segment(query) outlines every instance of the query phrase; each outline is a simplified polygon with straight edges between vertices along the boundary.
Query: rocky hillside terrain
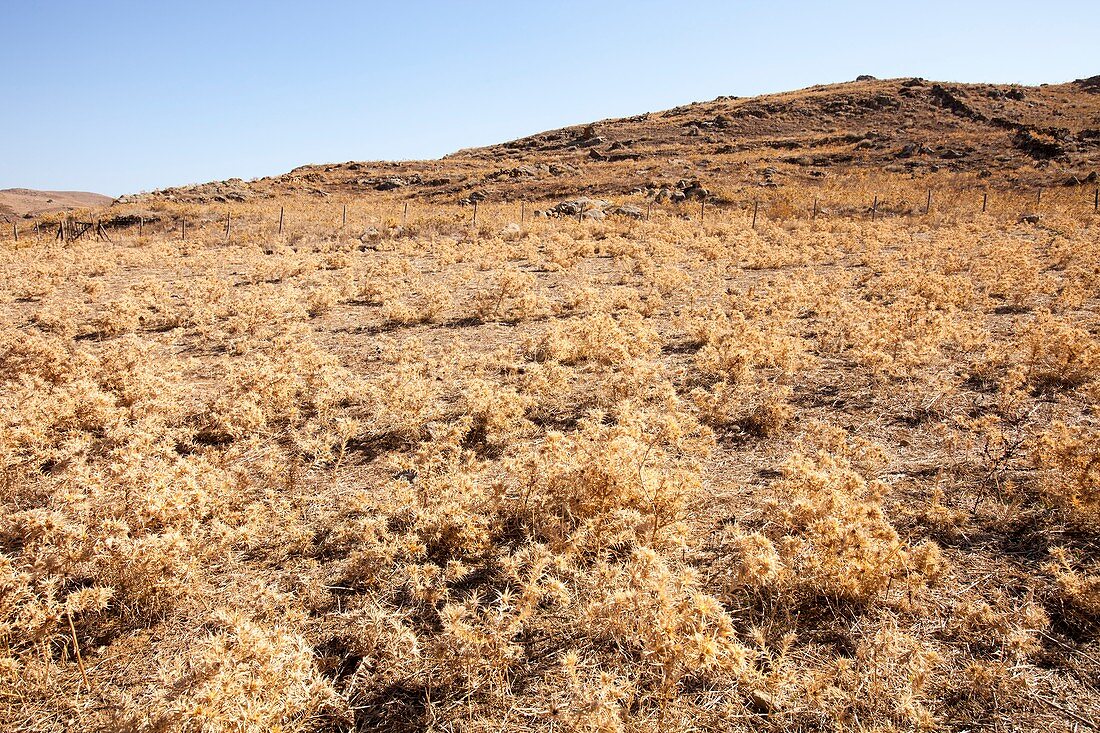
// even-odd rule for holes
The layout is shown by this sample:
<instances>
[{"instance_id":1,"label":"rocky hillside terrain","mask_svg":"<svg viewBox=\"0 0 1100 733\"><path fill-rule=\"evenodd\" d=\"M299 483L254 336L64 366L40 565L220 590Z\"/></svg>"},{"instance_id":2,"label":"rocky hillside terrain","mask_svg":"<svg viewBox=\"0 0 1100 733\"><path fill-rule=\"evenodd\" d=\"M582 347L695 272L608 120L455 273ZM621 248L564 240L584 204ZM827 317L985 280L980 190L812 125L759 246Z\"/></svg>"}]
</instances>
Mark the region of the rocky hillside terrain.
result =
<instances>
[{"instance_id":1,"label":"rocky hillside terrain","mask_svg":"<svg viewBox=\"0 0 1100 733\"><path fill-rule=\"evenodd\" d=\"M992 189L1095 185L1100 167L1100 75L1067 83L1037 86L944 83L920 79L862 80L750 98L724 97L652 113L553 130L493 146L458 151L439 160L305 165L280 176L247 181L238 179L163 190L120 200L124 203L162 200L190 203L240 202L291 194L317 196L386 193L396 197L446 203L477 199L500 201L551 199L578 195L677 198L706 192L717 205L760 188L800 188L847 174L883 173L917 179L934 174L967 178Z\"/></svg>"}]
</instances>

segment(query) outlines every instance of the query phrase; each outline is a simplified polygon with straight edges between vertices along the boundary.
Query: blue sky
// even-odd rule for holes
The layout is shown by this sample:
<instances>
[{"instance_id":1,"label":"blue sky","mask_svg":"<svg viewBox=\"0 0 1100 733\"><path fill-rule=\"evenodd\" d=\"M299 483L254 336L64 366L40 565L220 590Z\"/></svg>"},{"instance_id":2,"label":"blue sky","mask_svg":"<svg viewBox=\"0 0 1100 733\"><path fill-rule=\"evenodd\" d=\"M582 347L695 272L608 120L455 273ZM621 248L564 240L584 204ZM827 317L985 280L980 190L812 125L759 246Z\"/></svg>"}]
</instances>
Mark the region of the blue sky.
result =
<instances>
[{"instance_id":1,"label":"blue sky","mask_svg":"<svg viewBox=\"0 0 1100 733\"><path fill-rule=\"evenodd\" d=\"M1093 2L923 2L735 2L480 2L148 2L0 0L0 187L91 190L113 195L193 182L277 174L308 162L426 158L570 124L661 109L727 94L745 96L852 79L863 72L881 77L916 75L939 80L1035 83L1060 82L1100 73L1100 7Z\"/></svg>"}]
</instances>

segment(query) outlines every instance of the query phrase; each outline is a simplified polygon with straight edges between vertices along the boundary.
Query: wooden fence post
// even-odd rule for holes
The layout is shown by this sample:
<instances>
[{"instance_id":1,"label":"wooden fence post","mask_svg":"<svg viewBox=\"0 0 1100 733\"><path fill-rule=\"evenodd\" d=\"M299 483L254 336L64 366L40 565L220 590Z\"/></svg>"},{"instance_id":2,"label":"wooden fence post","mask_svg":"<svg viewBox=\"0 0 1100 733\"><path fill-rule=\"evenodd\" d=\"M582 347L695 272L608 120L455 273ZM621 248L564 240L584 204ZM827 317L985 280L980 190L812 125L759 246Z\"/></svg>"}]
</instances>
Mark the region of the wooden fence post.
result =
<instances>
[{"instance_id":1,"label":"wooden fence post","mask_svg":"<svg viewBox=\"0 0 1100 733\"><path fill-rule=\"evenodd\" d=\"M225 227L225 235L227 243L230 239L231 233L231 214L227 211Z\"/></svg>"},{"instance_id":2,"label":"wooden fence post","mask_svg":"<svg viewBox=\"0 0 1100 733\"><path fill-rule=\"evenodd\" d=\"M758 208L758 200L754 200L753 214L752 221L752 228L755 229L756 227Z\"/></svg>"},{"instance_id":3,"label":"wooden fence post","mask_svg":"<svg viewBox=\"0 0 1100 733\"><path fill-rule=\"evenodd\" d=\"M875 195L874 199L871 212L871 220L873 223L876 219L877 211L877 207L878 197Z\"/></svg>"},{"instance_id":4,"label":"wooden fence post","mask_svg":"<svg viewBox=\"0 0 1100 733\"><path fill-rule=\"evenodd\" d=\"M19 241L17 223L13 222L12 227L13 227L13 231L14 241L17 242Z\"/></svg>"},{"instance_id":5,"label":"wooden fence post","mask_svg":"<svg viewBox=\"0 0 1100 733\"><path fill-rule=\"evenodd\" d=\"M985 213L987 209L988 193L983 193L982 213Z\"/></svg>"},{"instance_id":6,"label":"wooden fence post","mask_svg":"<svg viewBox=\"0 0 1100 733\"><path fill-rule=\"evenodd\" d=\"M145 217L141 216L139 218L139 237L143 237L143 232L144 218Z\"/></svg>"},{"instance_id":7,"label":"wooden fence post","mask_svg":"<svg viewBox=\"0 0 1100 733\"><path fill-rule=\"evenodd\" d=\"M1036 202L1038 206L1041 203L1042 189L1043 188L1039 188L1037 192L1037 200Z\"/></svg>"},{"instance_id":8,"label":"wooden fence post","mask_svg":"<svg viewBox=\"0 0 1100 733\"><path fill-rule=\"evenodd\" d=\"M700 216L700 222L702 225L705 221L705 197L701 199Z\"/></svg>"},{"instance_id":9,"label":"wooden fence post","mask_svg":"<svg viewBox=\"0 0 1100 733\"><path fill-rule=\"evenodd\" d=\"M812 219L815 220L818 213L818 199L816 196L813 201L813 208Z\"/></svg>"},{"instance_id":10,"label":"wooden fence post","mask_svg":"<svg viewBox=\"0 0 1100 733\"><path fill-rule=\"evenodd\" d=\"M929 214L932 195L930 188L927 193L926 205L925 210L925 216Z\"/></svg>"},{"instance_id":11,"label":"wooden fence post","mask_svg":"<svg viewBox=\"0 0 1100 733\"><path fill-rule=\"evenodd\" d=\"M343 204L342 211L342 221L341 226L344 227L346 226L347 216L346 217L347 212L347 208L346 204Z\"/></svg>"},{"instance_id":12,"label":"wooden fence post","mask_svg":"<svg viewBox=\"0 0 1100 733\"><path fill-rule=\"evenodd\" d=\"M1094 191L1094 212L1100 211L1100 186Z\"/></svg>"},{"instance_id":13,"label":"wooden fence post","mask_svg":"<svg viewBox=\"0 0 1100 733\"><path fill-rule=\"evenodd\" d=\"M283 230L284 216L284 209L281 205L280 212L278 228L278 234L282 234Z\"/></svg>"},{"instance_id":14,"label":"wooden fence post","mask_svg":"<svg viewBox=\"0 0 1100 733\"><path fill-rule=\"evenodd\" d=\"M407 200L404 204L403 214L402 221L402 226L405 226L407 223L408 209L409 205Z\"/></svg>"},{"instance_id":15,"label":"wooden fence post","mask_svg":"<svg viewBox=\"0 0 1100 733\"><path fill-rule=\"evenodd\" d=\"M477 219L477 215L478 203L476 199L473 202L473 210L472 225L476 227Z\"/></svg>"},{"instance_id":16,"label":"wooden fence post","mask_svg":"<svg viewBox=\"0 0 1100 733\"><path fill-rule=\"evenodd\" d=\"M654 201L650 200L647 207L646 217L646 221L649 221L650 219Z\"/></svg>"}]
</instances>

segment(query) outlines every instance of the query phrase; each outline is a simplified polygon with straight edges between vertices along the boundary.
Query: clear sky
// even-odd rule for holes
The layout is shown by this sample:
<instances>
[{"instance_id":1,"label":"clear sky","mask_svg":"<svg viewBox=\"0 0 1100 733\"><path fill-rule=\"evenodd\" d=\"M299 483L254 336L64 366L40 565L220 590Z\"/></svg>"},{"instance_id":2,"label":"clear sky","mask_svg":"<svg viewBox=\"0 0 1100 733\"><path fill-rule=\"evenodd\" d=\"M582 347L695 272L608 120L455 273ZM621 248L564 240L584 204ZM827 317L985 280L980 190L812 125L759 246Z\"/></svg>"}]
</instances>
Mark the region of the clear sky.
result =
<instances>
[{"instance_id":1,"label":"clear sky","mask_svg":"<svg viewBox=\"0 0 1100 733\"><path fill-rule=\"evenodd\" d=\"M301 164L353 160L428 158L566 125L657 110L723 95L745 96L853 79L856 75L1038 84L1100 74L1100 4L1089 2L888 2L713 2L709 0L499 2L391 0L387 2L82 1L0 0L0 187L92 190L112 195L209 180L278 174Z\"/></svg>"}]
</instances>

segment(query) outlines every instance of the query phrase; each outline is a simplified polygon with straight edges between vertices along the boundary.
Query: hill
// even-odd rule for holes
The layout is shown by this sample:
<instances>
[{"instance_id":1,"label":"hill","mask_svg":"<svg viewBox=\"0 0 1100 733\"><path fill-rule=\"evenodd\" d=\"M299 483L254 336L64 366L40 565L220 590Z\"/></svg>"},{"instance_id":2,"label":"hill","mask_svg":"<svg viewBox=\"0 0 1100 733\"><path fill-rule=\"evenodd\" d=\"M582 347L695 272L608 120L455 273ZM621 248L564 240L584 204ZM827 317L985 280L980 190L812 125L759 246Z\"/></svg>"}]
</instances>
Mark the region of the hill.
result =
<instances>
[{"instance_id":1,"label":"hill","mask_svg":"<svg viewBox=\"0 0 1100 733\"><path fill-rule=\"evenodd\" d=\"M22 188L0 189L0 219L7 220L19 217L35 217L43 214L81 209L90 209L108 206L114 201L112 197L94 193L74 191L44 191Z\"/></svg>"},{"instance_id":2,"label":"hill","mask_svg":"<svg viewBox=\"0 0 1100 733\"><path fill-rule=\"evenodd\" d=\"M451 203L474 195L493 202L562 197L585 193L602 196L655 195L663 188L672 193L681 181L700 180L715 193L717 203L763 188L797 188L852 174L886 173L915 180L934 175L967 179L997 188L1027 188L1095 183L1100 166L1100 76L1062 84L1038 86L945 83L917 79L865 80L750 98L723 97L663 111L563 128L488 147L463 150L433 161L304 165L284 175L247 182L236 180L162 190L133 200L166 200L215 203L296 194L315 196L385 192L408 199Z\"/></svg>"}]
</instances>

